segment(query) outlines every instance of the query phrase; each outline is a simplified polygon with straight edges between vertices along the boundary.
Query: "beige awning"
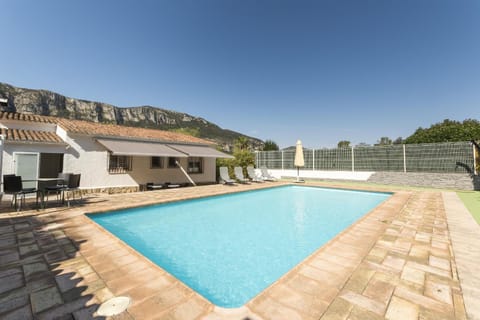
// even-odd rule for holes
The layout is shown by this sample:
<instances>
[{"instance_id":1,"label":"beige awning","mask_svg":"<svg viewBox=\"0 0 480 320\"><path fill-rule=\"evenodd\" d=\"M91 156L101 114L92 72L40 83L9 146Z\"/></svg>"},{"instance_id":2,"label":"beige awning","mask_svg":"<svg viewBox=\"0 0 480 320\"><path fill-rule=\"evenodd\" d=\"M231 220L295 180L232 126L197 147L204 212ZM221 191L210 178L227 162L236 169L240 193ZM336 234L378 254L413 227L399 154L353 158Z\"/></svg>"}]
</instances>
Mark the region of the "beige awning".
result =
<instances>
[{"instance_id":1,"label":"beige awning","mask_svg":"<svg viewBox=\"0 0 480 320\"><path fill-rule=\"evenodd\" d=\"M168 146L185 154L192 157L216 158L234 158L234 157L225 153L219 151L213 148L206 146L187 145L173 144L169 144Z\"/></svg>"},{"instance_id":2,"label":"beige awning","mask_svg":"<svg viewBox=\"0 0 480 320\"><path fill-rule=\"evenodd\" d=\"M165 144L153 142L128 141L124 140L96 139L97 141L107 149L112 152L113 155L140 156L150 156L173 157L181 157L185 158L187 155L170 147Z\"/></svg>"}]
</instances>

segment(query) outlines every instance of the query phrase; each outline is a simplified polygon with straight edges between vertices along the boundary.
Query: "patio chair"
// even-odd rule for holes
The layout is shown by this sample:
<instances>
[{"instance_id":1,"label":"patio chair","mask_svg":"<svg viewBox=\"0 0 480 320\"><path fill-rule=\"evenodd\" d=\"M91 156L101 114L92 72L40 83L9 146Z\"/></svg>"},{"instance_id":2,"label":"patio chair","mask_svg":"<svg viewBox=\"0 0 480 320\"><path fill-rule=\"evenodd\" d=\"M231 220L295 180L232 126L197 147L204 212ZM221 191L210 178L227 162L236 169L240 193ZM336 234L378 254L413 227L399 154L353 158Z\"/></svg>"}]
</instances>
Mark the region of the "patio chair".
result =
<instances>
[{"instance_id":1,"label":"patio chair","mask_svg":"<svg viewBox=\"0 0 480 320\"><path fill-rule=\"evenodd\" d=\"M12 199L11 206L14 206L16 210L20 210L23 202L23 205L25 205L25 195L35 193L36 195L36 204L38 207L38 190L35 188L23 188L23 185L21 176L11 175L3 175L4 190L4 194L8 194L12 195ZM18 206L18 196L20 196L20 206Z\"/></svg>"},{"instance_id":2,"label":"patio chair","mask_svg":"<svg viewBox=\"0 0 480 320\"><path fill-rule=\"evenodd\" d=\"M59 200L59 196L61 199L63 204L64 200L62 196L63 196L63 189L67 188L68 186L69 180L71 173L59 173L57 177L58 177L58 179L56 185L48 186L45 187L45 192L47 199L46 201L48 202L48 198L51 193L55 193L57 196L57 200Z\"/></svg>"},{"instance_id":3,"label":"patio chair","mask_svg":"<svg viewBox=\"0 0 480 320\"><path fill-rule=\"evenodd\" d=\"M277 179L271 175L270 174L267 169L266 167L262 167L261 170L261 175L263 180L268 181L277 181Z\"/></svg>"},{"instance_id":4,"label":"patio chair","mask_svg":"<svg viewBox=\"0 0 480 320\"><path fill-rule=\"evenodd\" d=\"M67 205L70 206L70 200L68 196L69 191L72 195L73 200L75 200L75 191L78 191L79 189L81 174L71 174L69 178L68 184L67 187L66 187L62 189L63 193L63 199L65 199L65 193L67 193ZM83 199L82 194L80 191L80 198Z\"/></svg>"},{"instance_id":5,"label":"patio chair","mask_svg":"<svg viewBox=\"0 0 480 320\"><path fill-rule=\"evenodd\" d=\"M260 183L264 182L264 180L256 174L253 166L247 166L247 174L251 181L255 182L259 182Z\"/></svg>"},{"instance_id":6,"label":"patio chair","mask_svg":"<svg viewBox=\"0 0 480 320\"><path fill-rule=\"evenodd\" d=\"M248 179L244 177L243 172L243 171L242 167L236 166L238 167L234 167L234 173L237 180L241 183L248 183L249 181Z\"/></svg>"},{"instance_id":7,"label":"patio chair","mask_svg":"<svg viewBox=\"0 0 480 320\"><path fill-rule=\"evenodd\" d=\"M235 184L235 182L234 180L230 178L227 167L221 167L219 168L220 180L225 184L231 185Z\"/></svg>"}]
</instances>

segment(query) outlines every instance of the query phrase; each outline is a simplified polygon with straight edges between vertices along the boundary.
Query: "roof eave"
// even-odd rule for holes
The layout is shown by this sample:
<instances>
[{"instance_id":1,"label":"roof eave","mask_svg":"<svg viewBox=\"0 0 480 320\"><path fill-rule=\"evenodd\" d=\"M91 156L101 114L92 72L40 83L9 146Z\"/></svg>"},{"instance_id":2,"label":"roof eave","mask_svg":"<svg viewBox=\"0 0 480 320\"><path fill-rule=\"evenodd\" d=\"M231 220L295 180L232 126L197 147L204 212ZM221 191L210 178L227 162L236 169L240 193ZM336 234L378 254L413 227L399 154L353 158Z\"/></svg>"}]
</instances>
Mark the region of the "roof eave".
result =
<instances>
[{"instance_id":1,"label":"roof eave","mask_svg":"<svg viewBox=\"0 0 480 320\"><path fill-rule=\"evenodd\" d=\"M62 142L55 142L37 141L33 141L9 140L5 140L5 144L17 144L36 145L48 145L63 146L68 147L69 145L68 143Z\"/></svg>"}]
</instances>

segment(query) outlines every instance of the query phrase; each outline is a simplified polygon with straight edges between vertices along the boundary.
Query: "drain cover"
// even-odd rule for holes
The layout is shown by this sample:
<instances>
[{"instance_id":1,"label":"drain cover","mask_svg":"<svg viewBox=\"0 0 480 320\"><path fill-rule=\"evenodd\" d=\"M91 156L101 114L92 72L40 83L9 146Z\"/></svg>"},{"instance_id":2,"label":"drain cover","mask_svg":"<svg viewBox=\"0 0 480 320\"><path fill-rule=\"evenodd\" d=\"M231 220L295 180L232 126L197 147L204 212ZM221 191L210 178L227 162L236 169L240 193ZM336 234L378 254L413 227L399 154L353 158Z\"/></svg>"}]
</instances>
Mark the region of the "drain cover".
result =
<instances>
[{"instance_id":1,"label":"drain cover","mask_svg":"<svg viewBox=\"0 0 480 320\"><path fill-rule=\"evenodd\" d=\"M119 297L115 297L106 301L106 302L102 303L96 313L100 316L112 316L117 315L121 313L126 310L130 302L130 298L121 296Z\"/></svg>"}]
</instances>

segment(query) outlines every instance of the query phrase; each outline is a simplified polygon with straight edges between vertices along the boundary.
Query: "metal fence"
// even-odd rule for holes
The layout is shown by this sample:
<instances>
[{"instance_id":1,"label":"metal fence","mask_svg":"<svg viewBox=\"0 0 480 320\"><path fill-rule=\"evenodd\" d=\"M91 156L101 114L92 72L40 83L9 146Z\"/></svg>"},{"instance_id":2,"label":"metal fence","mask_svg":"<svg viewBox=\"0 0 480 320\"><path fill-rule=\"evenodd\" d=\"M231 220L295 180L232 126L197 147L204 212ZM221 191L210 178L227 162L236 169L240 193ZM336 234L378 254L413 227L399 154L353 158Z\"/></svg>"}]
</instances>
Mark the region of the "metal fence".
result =
<instances>
[{"instance_id":1,"label":"metal fence","mask_svg":"<svg viewBox=\"0 0 480 320\"><path fill-rule=\"evenodd\" d=\"M302 169L321 170L350 171L385 171L414 172L473 173L475 166L474 147L468 142L454 142L450 143L416 144L364 147L304 150L305 165ZM256 167L266 167L270 169L294 169L295 149L286 151L262 151L256 153Z\"/></svg>"}]
</instances>

